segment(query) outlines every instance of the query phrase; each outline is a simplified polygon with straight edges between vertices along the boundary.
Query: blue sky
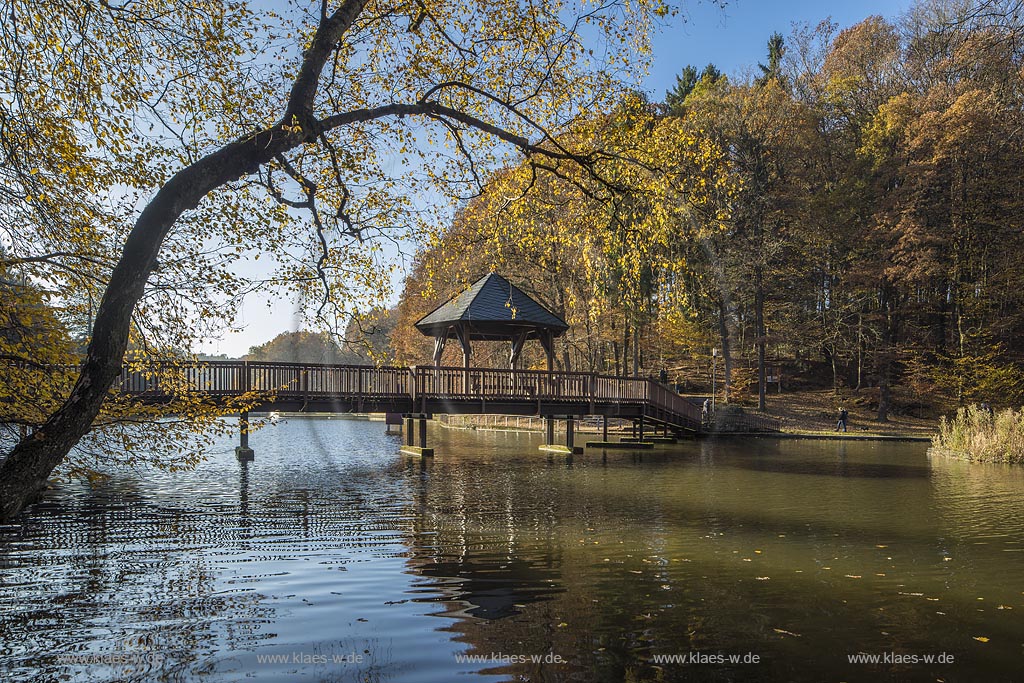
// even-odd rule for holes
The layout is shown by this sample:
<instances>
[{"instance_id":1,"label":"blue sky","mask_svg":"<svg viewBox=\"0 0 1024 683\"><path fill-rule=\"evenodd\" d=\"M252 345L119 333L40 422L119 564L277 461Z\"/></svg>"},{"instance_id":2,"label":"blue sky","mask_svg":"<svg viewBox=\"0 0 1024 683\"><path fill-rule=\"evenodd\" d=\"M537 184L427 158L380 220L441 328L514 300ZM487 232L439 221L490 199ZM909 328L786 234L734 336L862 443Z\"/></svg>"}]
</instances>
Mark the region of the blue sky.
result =
<instances>
[{"instance_id":1,"label":"blue sky","mask_svg":"<svg viewBox=\"0 0 1024 683\"><path fill-rule=\"evenodd\" d=\"M829 17L843 29L877 13L889 19L895 19L911 5L910 0L743 0L730 0L723 10L707 0L685 2L687 20L684 24L678 17L656 37L653 47L654 64L642 87L657 101L662 100L666 90L675 83L675 76L688 64L702 67L710 62L726 73L732 75L766 60L766 44L771 34L777 31L785 36L789 34L793 22L808 22L814 25Z\"/></svg>"}]
</instances>

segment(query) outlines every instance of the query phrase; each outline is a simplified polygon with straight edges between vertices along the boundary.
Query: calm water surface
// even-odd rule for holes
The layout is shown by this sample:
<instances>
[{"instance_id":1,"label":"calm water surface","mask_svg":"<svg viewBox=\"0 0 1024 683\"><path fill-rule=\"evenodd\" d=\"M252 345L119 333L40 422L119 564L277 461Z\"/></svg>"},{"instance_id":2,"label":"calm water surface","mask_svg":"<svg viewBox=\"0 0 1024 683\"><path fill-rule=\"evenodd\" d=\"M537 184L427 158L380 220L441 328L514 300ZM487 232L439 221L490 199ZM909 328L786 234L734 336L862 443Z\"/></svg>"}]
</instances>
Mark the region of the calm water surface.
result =
<instances>
[{"instance_id":1,"label":"calm water surface","mask_svg":"<svg viewBox=\"0 0 1024 683\"><path fill-rule=\"evenodd\" d=\"M539 454L534 435L432 430L437 457L424 461L398 454L399 439L377 422L291 418L252 436L257 461L240 465L227 441L194 473L121 472L101 484L71 485L54 491L17 526L0 527L0 679L18 681L494 681L861 680L1024 681L1024 470L929 458L924 444L754 441L691 442L639 453L590 451L574 458ZM891 658L876 665L848 663L856 652ZM897 662L893 655L946 658L942 664ZM687 663L658 662L666 654L688 657Z\"/></svg>"}]
</instances>

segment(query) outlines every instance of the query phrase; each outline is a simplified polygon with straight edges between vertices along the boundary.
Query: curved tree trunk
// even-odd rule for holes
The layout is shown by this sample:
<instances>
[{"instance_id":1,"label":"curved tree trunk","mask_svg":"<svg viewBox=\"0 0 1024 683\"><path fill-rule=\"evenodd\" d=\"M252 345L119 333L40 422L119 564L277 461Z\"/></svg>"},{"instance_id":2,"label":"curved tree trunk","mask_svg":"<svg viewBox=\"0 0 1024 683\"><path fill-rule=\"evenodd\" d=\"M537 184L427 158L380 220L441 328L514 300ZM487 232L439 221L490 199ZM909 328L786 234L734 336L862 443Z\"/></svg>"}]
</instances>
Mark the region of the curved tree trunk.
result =
<instances>
[{"instance_id":1,"label":"curved tree trunk","mask_svg":"<svg viewBox=\"0 0 1024 683\"><path fill-rule=\"evenodd\" d=\"M80 375L67 400L32 436L18 443L0 465L0 521L7 521L35 499L45 487L47 478L91 427L113 383L120 372L128 340L132 313L144 290L168 230L183 213L196 207L209 192L254 171L280 154L317 137L322 125L311 114L320 74L336 45L360 13L367 0L347 0L336 13L322 21L302 61L281 122L270 128L228 144L179 171L158 192L142 212L128 235L119 261L114 268L96 314L92 336ZM331 126L388 115L397 107L383 107L375 111L362 110L332 117Z\"/></svg>"},{"instance_id":2,"label":"curved tree trunk","mask_svg":"<svg viewBox=\"0 0 1024 683\"><path fill-rule=\"evenodd\" d=\"M274 142L272 129L247 140L231 144L179 172L161 189L139 217L127 239L120 259L113 270L95 319L93 334L79 378L65 402L33 435L17 444L0 466L0 520L8 520L39 494L51 472L90 429L114 381L120 373L128 338L132 313L144 290L167 232L182 213L195 207L204 196L215 188L253 171L281 150L282 142ZM287 140L282 132L277 139Z\"/></svg>"}]
</instances>

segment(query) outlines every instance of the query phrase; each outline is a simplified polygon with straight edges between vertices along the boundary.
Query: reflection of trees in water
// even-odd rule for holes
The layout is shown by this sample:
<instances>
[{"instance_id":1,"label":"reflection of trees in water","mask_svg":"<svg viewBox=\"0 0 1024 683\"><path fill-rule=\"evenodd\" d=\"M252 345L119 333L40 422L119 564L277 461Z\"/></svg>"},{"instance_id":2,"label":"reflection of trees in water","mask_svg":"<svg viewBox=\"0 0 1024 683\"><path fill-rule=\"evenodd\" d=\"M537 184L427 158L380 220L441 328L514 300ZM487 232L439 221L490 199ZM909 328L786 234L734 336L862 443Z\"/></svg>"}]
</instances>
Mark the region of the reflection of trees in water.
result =
<instances>
[{"instance_id":1,"label":"reflection of trees in water","mask_svg":"<svg viewBox=\"0 0 1024 683\"><path fill-rule=\"evenodd\" d=\"M394 530L394 521L409 517L397 492L402 484L396 473L377 473L380 480L360 493L357 479L347 479L340 487L313 482L288 472L252 492L248 468L242 464L237 476L237 496L222 492L208 499L193 491L152 494L154 482L119 476L67 496L57 492L31 511L23 527L8 527L0 538L0 597L0 668L31 680L53 679L68 673L93 680L174 681L221 675L234 661L250 670L257 652L270 651L276 636L271 632L280 615L267 597L252 589L267 577L246 572L250 560L254 571L265 562L291 559L295 552L312 553L341 566L353 550L380 547L380 530ZM325 671L322 680L384 680L383 670L391 664L386 649L372 645L366 662ZM164 655L160 663L67 665L57 660L60 654L148 653ZM321 648L348 650L346 643L320 643ZM238 569L225 591L223 571Z\"/></svg>"},{"instance_id":2,"label":"reflection of trees in water","mask_svg":"<svg viewBox=\"0 0 1024 683\"><path fill-rule=\"evenodd\" d=\"M880 651L896 646L923 649L934 625L924 610L893 605L872 586L868 571L861 585L840 573L815 574L815 559L844 555L850 562L865 562L879 552L874 510L884 490L857 491L850 500L872 505L867 517L843 520L840 512L814 510L806 517L793 510L795 491L766 491L762 500L739 500L753 489L735 487L755 476L764 484L763 468L715 466L699 457L683 463L679 454L650 454L639 460L630 454L575 463L570 477L566 459L537 457L533 462L511 465L480 455L472 464L440 458L433 462L407 461L416 514L408 565L422 580L417 589L422 599L442 602L446 608L436 615L454 619L448 628L476 655L560 654L571 663L563 666L525 664L476 668L528 680L685 680L694 673L685 666L655 667L651 655L692 652L759 653L764 662L755 669L711 665L700 670L701 680L779 680L835 677L843 662L808 655L811 649L838 649L851 642ZM871 479L886 468L827 462L818 468L791 467L787 474L804 487L820 482L818 473L828 473L828 482ZM922 489L896 508L930 500L926 481L912 470L894 479ZM743 564L735 548L750 556L766 542L772 543L770 559ZM821 495L807 488L801 496Z\"/></svg>"},{"instance_id":3,"label":"reflection of trees in water","mask_svg":"<svg viewBox=\"0 0 1024 683\"><path fill-rule=\"evenodd\" d=\"M537 460L532 469L409 463L418 485L414 487L417 514L409 564L413 572L426 579L420 588L447 608L437 615L456 619L448 628L469 646L469 654L541 655L558 654L570 663L562 666L546 664L479 665L481 670L512 675L525 680L621 680L628 675L653 675L655 669L646 663L651 653L694 649L715 628L715 612L707 609L709 599L727 607L744 599L713 582L694 592L688 578L666 561L649 559L666 555L670 527L659 504L638 491L620 491L613 497L572 490L579 478L558 476L572 464L558 457ZM629 554L619 545L604 547L619 532L628 534Z\"/></svg>"},{"instance_id":4,"label":"reflection of trees in water","mask_svg":"<svg viewBox=\"0 0 1024 683\"><path fill-rule=\"evenodd\" d=\"M128 482L119 482L116 499L91 491L76 494L72 506L51 500L43 510L36 508L24 533L31 541L33 551L7 554L4 573L8 581L20 586L6 593L11 601L2 620L5 637L30 643L9 665L39 678L56 677L60 671L74 671L93 680L186 680L203 667L199 663L226 645L234 648L247 646L273 612L259 604L263 596L255 593L215 593L217 563L204 551L234 535L232 526L219 526L208 517L152 505ZM163 657L160 663L65 665L58 661L60 654L99 655L114 653L157 653ZM174 562L166 562L168 547L173 546Z\"/></svg>"}]
</instances>

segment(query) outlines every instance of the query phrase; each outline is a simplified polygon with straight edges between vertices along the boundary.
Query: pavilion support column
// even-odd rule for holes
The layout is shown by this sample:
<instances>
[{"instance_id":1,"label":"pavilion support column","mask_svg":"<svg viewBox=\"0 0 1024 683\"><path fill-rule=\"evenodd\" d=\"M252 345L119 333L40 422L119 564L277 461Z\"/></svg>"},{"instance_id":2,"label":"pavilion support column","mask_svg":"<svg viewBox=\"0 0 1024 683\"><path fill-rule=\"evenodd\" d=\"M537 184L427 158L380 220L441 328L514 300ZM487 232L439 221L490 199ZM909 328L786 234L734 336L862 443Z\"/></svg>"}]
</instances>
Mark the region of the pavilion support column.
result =
<instances>
[{"instance_id":1,"label":"pavilion support column","mask_svg":"<svg viewBox=\"0 0 1024 683\"><path fill-rule=\"evenodd\" d=\"M240 415L239 423L240 431L240 442L235 451L238 460L244 462L254 461L254 451L249 445L249 416L248 411L243 411Z\"/></svg>"},{"instance_id":2,"label":"pavilion support column","mask_svg":"<svg viewBox=\"0 0 1024 683\"><path fill-rule=\"evenodd\" d=\"M514 336L513 335L510 356L510 369L517 370L520 356L526 341L529 334L529 330L526 330Z\"/></svg>"},{"instance_id":3,"label":"pavilion support column","mask_svg":"<svg viewBox=\"0 0 1024 683\"><path fill-rule=\"evenodd\" d=\"M643 442L644 435L645 423L645 419L644 415L641 415L638 422L638 439Z\"/></svg>"},{"instance_id":4,"label":"pavilion support column","mask_svg":"<svg viewBox=\"0 0 1024 683\"><path fill-rule=\"evenodd\" d=\"M609 420L607 415L602 415L602 441L608 442L608 424Z\"/></svg>"},{"instance_id":5,"label":"pavilion support column","mask_svg":"<svg viewBox=\"0 0 1024 683\"><path fill-rule=\"evenodd\" d=\"M419 447L426 450L427 444L427 420L425 416L421 416L419 420Z\"/></svg>"},{"instance_id":6,"label":"pavilion support column","mask_svg":"<svg viewBox=\"0 0 1024 683\"><path fill-rule=\"evenodd\" d=\"M435 340L433 358L433 363L436 368L440 366L443 353L447 338L448 331L446 330L444 334L440 336L435 336Z\"/></svg>"},{"instance_id":7,"label":"pavilion support column","mask_svg":"<svg viewBox=\"0 0 1024 683\"><path fill-rule=\"evenodd\" d=\"M570 452L574 450L574 416L570 415L566 419L566 445Z\"/></svg>"},{"instance_id":8,"label":"pavilion support column","mask_svg":"<svg viewBox=\"0 0 1024 683\"><path fill-rule=\"evenodd\" d=\"M405 421L406 422L405 429L405 440L407 446L415 446L414 420L412 416L406 416Z\"/></svg>"},{"instance_id":9,"label":"pavilion support column","mask_svg":"<svg viewBox=\"0 0 1024 683\"><path fill-rule=\"evenodd\" d=\"M457 339L460 343L463 353L463 364L464 368L463 377L463 394L471 394L470 378L471 356L471 347L469 331L461 324L454 327Z\"/></svg>"},{"instance_id":10,"label":"pavilion support column","mask_svg":"<svg viewBox=\"0 0 1024 683\"><path fill-rule=\"evenodd\" d=\"M546 441L547 444L553 444L555 440L554 436L555 432L555 419L549 416L544 418L545 419Z\"/></svg>"}]
</instances>

